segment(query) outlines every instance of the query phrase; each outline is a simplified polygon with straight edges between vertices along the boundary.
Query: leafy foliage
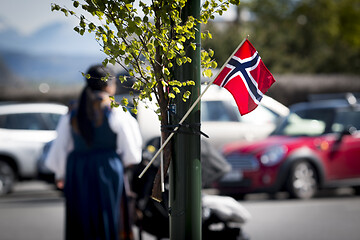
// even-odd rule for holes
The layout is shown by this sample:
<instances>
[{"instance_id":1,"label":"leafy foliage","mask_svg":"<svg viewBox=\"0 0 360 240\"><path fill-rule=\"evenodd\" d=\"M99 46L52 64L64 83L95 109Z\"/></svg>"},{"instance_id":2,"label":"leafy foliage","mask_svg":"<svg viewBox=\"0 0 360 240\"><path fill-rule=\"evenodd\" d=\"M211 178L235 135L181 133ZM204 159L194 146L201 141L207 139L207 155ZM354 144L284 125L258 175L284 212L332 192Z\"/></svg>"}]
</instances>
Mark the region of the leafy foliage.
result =
<instances>
[{"instance_id":1,"label":"leafy foliage","mask_svg":"<svg viewBox=\"0 0 360 240\"><path fill-rule=\"evenodd\" d=\"M221 15L229 8L230 4L239 4L239 0L207 0L203 3L201 13L198 19L192 16L182 19L182 9L187 5L187 0L155 0L151 1L133 0L118 1L114 0L86 0L82 1L73 1L73 10L52 3L52 11L62 11L66 16L73 15L79 19L79 25L73 29L81 35L87 32L93 34L107 57L103 62L104 66L111 64L119 64L127 71L128 75L136 80L132 87L136 90L140 90L140 94L134 99L135 112L139 100L151 99L155 96L161 110L161 116L165 117L169 100L180 94L184 101L190 97L191 91L180 91L181 87L194 85L193 80L179 82L179 79L174 79L172 75L172 68L176 65L180 65L191 63L192 59L187 56L186 52L197 47L194 41L196 33L200 31L200 24L205 24L217 14ZM216 69L217 63L211 58L214 54L212 50L201 49L202 66L206 76L211 76L211 67ZM211 34L207 31L200 34L203 39L212 38ZM122 76L118 79L122 82L126 81L126 77ZM121 104L127 104L128 100L123 100Z\"/></svg>"},{"instance_id":2,"label":"leafy foliage","mask_svg":"<svg viewBox=\"0 0 360 240\"><path fill-rule=\"evenodd\" d=\"M251 40L260 53L270 71L274 73L360 73L360 5L358 0L319 0L315 1L309 0L255 0L242 3L239 9L239 21L220 28L213 23L207 26L217 41L213 42L205 41L203 45L214 49L216 59L220 65L225 61L240 40L248 35Z\"/></svg>"}]
</instances>

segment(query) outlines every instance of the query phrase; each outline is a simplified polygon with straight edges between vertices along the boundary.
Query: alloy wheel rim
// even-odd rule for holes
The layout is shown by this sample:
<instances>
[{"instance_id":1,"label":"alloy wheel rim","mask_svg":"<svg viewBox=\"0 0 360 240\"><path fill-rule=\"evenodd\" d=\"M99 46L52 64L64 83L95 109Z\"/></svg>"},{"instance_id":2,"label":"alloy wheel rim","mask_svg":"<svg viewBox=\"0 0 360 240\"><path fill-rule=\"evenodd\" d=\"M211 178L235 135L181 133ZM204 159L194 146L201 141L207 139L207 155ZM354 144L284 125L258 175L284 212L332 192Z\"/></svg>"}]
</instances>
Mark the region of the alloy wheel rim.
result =
<instances>
[{"instance_id":1,"label":"alloy wheel rim","mask_svg":"<svg viewBox=\"0 0 360 240\"><path fill-rule=\"evenodd\" d=\"M304 198L308 198L312 196L314 194L316 187L316 182L314 170L312 168L308 163L301 163L296 166L294 173L293 186L298 195Z\"/></svg>"}]
</instances>

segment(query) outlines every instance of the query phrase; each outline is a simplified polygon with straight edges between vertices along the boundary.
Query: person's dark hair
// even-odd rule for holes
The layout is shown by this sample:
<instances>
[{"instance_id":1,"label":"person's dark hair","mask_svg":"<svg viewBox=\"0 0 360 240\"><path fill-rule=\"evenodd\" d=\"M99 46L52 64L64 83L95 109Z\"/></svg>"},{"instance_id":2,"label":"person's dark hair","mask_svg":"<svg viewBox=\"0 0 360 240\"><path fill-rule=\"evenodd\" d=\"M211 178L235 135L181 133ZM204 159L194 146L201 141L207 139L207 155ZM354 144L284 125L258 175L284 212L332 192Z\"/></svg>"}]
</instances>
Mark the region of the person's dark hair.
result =
<instances>
[{"instance_id":1,"label":"person's dark hair","mask_svg":"<svg viewBox=\"0 0 360 240\"><path fill-rule=\"evenodd\" d=\"M86 75L91 76L86 78L86 85L82 92L80 96L77 112L76 121L77 119L77 126L80 134L85 140L88 145L91 145L92 143L94 131L94 121L95 117L94 106L95 101L99 101L94 93L96 91L101 91L109 85L114 83L115 79L115 75L113 71L109 68L105 67L102 65L94 65L89 68ZM104 79L107 77L107 80Z\"/></svg>"}]
</instances>

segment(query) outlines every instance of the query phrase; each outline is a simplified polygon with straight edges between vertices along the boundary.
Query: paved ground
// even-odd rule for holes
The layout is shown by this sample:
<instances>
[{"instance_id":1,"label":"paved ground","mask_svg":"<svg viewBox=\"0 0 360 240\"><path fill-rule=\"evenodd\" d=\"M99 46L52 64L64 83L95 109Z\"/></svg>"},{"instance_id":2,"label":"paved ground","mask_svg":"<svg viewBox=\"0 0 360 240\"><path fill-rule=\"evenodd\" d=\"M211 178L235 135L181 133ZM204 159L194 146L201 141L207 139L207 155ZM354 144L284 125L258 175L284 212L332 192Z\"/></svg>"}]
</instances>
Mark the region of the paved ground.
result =
<instances>
[{"instance_id":1,"label":"paved ground","mask_svg":"<svg viewBox=\"0 0 360 240\"><path fill-rule=\"evenodd\" d=\"M278 200L272 200L263 195L250 195L246 201L241 201L244 207L251 213L252 217L243 227L244 231L254 240L336 240L340 239L349 240L360 240L360 197L353 195L351 189L344 189L340 191L325 193L314 199L305 201L297 200L289 200L280 196ZM19 184L11 195L0 198L0 240L63 240L64 202L59 192L54 190L50 185L46 185L40 182L33 181ZM155 238L148 234L143 234L143 240L154 240Z\"/></svg>"}]
</instances>

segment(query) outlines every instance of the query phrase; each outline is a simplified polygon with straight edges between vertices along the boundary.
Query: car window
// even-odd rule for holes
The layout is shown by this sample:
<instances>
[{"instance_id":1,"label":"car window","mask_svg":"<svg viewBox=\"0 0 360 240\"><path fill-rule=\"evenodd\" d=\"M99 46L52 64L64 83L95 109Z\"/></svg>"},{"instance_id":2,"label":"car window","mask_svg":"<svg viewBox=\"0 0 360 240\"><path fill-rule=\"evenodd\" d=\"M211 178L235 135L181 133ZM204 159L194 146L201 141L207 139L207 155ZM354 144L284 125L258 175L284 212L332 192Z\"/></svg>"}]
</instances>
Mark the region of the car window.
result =
<instances>
[{"instance_id":1,"label":"car window","mask_svg":"<svg viewBox=\"0 0 360 240\"><path fill-rule=\"evenodd\" d=\"M316 136L331 132L331 128L335 115L334 109L307 109L299 111L290 113L287 119L274 133L276 135L301 136Z\"/></svg>"},{"instance_id":2,"label":"car window","mask_svg":"<svg viewBox=\"0 0 360 240\"><path fill-rule=\"evenodd\" d=\"M231 105L231 103L226 101L202 101L201 106L201 120L204 121L239 121L238 116L237 118L236 112Z\"/></svg>"},{"instance_id":3,"label":"car window","mask_svg":"<svg viewBox=\"0 0 360 240\"><path fill-rule=\"evenodd\" d=\"M48 113L41 113L41 116L44 121L46 125L47 130L55 130L59 121L59 120L61 116L60 114Z\"/></svg>"},{"instance_id":4,"label":"car window","mask_svg":"<svg viewBox=\"0 0 360 240\"><path fill-rule=\"evenodd\" d=\"M7 129L26 130L47 130L47 128L43 121L41 117L38 113L20 113L18 114L13 114L1 115L0 118L0 127L3 128Z\"/></svg>"},{"instance_id":5,"label":"car window","mask_svg":"<svg viewBox=\"0 0 360 240\"><path fill-rule=\"evenodd\" d=\"M358 130L360 130L360 111L354 111L350 109L344 109L346 110L339 111L337 112L335 120L332 126L332 131L338 133L342 131L347 127L352 126L356 128Z\"/></svg>"}]
</instances>

